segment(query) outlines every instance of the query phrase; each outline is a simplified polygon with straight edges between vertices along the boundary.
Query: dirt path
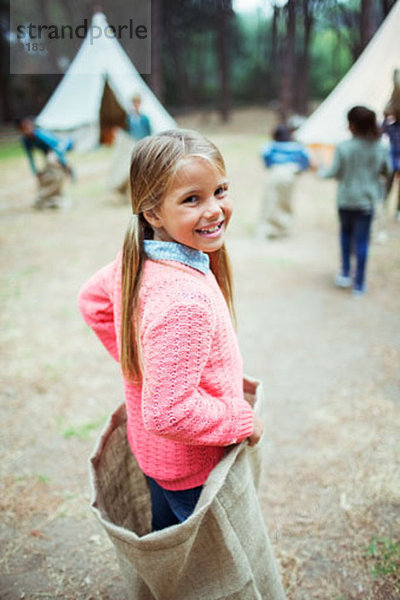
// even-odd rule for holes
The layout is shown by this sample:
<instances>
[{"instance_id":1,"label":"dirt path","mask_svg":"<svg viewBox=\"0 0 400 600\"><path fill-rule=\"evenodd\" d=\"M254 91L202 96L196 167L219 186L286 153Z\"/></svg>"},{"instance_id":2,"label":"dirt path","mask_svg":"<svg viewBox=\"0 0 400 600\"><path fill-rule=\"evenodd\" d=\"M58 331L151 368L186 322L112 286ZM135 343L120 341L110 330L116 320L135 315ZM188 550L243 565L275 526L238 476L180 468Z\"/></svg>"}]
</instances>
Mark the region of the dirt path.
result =
<instances>
[{"instance_id":1,"label":"dirt path","mask_svg":"<svg viewBox=\"0 0 400 600\"><path fill-rule=\"evenodd\" d=\"M399 358L400 352L400 225L389 219L387 243L372 245L368 296L357 301L345 292L335 290L331 283L337 261L334 184L316 181L311 174L300 178L296 193L296 221L291 238L268 243L252 237L264 173L257 159L260 136L220 131L213 136L225 154L237 207L228 242L235 273L239 335L247 373L263 379L269 404L265 477L261 497L263 509L291 600L393 600L400 597L379 540L399 541L399 487L396 442L398 438L400 386ZM106 416L123 395L118 370L82 322L76 308L77 289L94 270L113 258L120 246L128 214L127 206L116 204L104 188L104 174L108 164L107 151L88 158L79 166L79 183L67 190L73 204L67 211L38 213L29 208L30 179L24 161L14 159L1 165L0 172L5 189L0 207L1 226L2 370L0 389L3 432L1 449L2 505L1 537L2 543L0 597L5 600L49 598L123 600L124 592L111 546L88 509L87 458ZM363 556L375 535L383 574L374 579L369 572L377 560Z\"/></svg>"}]
</instances>

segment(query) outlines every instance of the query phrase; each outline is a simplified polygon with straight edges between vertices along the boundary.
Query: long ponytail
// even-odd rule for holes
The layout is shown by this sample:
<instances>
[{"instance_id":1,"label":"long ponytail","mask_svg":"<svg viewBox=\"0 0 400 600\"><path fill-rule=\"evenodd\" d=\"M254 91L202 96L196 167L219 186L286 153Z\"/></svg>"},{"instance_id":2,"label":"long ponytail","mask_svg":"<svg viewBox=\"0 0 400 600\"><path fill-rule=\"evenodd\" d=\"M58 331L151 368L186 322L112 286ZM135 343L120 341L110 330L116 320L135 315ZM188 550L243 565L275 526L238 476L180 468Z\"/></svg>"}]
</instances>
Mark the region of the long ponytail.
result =
<instances>
[{"instance_id":1,"label":"long ponytail","mask_svg":"<svg viewBox=\"0 0 400 600\"><path fill-rule=\"evenodd\" d=\"M234 298L233 281L231 265L228 253L224 244L218 251L210 254L210 267L222 292L228 307L234 325L237 325L234 304Z\"/></svg>"},{"instance_id":2,"label":"long ponytail","mask_svg":"<svg viewBox=\"0 0 400 600\"><path fill-rule=\"evenodd\" d=\"M140 346L139 307L139 291L144 261L144 254L143 243L146 225L142 215L132 215L124 240L122 258L122 269L121 292L122 303L121 326L121 367L124 374L127 378L141 380L142 364Z\"/></svg>"}]
</instances>

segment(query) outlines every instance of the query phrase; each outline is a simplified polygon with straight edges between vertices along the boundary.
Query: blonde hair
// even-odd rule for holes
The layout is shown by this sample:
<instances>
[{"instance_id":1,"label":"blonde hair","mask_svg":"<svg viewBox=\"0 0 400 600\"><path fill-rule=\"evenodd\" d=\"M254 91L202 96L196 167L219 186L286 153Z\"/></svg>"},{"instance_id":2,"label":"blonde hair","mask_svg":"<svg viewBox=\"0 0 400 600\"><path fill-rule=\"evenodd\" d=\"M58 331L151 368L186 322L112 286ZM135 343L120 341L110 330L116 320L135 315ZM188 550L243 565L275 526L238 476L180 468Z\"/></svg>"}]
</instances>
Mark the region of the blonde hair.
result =
<instances>
[{"instance_id":1,"label":"blonde hair","mask_svg":"<svg viewBox=\"0 0 400 600\"><path fill-rule=\"evenodd\" d=\"M131 201L133 214L124 239L122 262L122 309L121 332L121 365L124 375L131 380L141 381L142 371L139 316L139 291L145 257L143 240L153 238L153 230L144 217L144 211L157 210L160 206L176 173L182 159L189 157L197 157L210 161L221 173L225 173L225 164L221 154L215 145L196 131L177 129L144 138L135 145L131 159L130 176ZM211 268L225 298L233 320L235 323L232 276L229 258L225 246L219 250L209 254Z\"/></svg>"}]
</instances>

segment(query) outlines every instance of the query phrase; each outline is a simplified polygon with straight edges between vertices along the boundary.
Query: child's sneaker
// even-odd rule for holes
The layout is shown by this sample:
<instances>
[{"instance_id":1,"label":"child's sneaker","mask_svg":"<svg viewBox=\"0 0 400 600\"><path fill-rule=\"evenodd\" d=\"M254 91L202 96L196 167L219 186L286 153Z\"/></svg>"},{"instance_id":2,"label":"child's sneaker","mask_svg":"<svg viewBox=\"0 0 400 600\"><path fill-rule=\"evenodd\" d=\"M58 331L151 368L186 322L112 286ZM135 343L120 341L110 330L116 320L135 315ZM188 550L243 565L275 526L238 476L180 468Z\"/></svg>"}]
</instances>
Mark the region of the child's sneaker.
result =
<instances>
[{"instance_id":1,"label":"child's sneaker","mask_svg":"<svg viewBox=\"0 0 400 600\"><path fill-rule=\"evenodd\" d=\"M351 276L347 276L339 274L340 275L336 275L334 279L334 283L336 287L345 288L350 288L352 284Z\"/></svg>"},{"instance_id":2,"label":"child's sneaker","mask_svg":"<svg viewBox=\"0 0 400 600\"><path fill-rule=\"evenodd\" d=\"M366 291L366 288L364 287L362 288L354 288L352 291L352 296L356 299L357 299L365 295Z\"/></svg>"}]
</instances>

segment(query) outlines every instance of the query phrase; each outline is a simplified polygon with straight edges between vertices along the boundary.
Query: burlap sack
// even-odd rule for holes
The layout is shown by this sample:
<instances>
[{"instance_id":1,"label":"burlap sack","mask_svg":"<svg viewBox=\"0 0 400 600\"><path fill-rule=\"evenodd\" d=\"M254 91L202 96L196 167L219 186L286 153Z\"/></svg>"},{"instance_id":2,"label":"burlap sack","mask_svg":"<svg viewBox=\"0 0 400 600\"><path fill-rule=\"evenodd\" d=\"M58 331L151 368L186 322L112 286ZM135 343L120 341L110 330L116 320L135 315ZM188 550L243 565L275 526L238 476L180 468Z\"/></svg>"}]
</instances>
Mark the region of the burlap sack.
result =
<instances>
[{"instance_id":1,"label":"burlap sack","mask_svg":"<svg viewBox=\"0 0 400 600\"><path fill-rule=\"evenodd\" d=\"M48 159L43 170L40 174L38 181L38 190L33 205L35 209L57 208L62 205L62 198L65 179L65 174L61 166L53 160Z\"/></svg>"},{"instance_id":2,"label":"burlap sack","mask_svg":"<svg viewBox=\"0 0 400 600\"><path fill-rule=\"evenodd\" d=\"M211 473L204 487L194 513L186 522L157 532L151 533L151 508L147 481L131 452L127 439L125 406L121 405L113 414L90 459L90 473L93 493L92 508L114 545L117 557L128 591L128 599L134 600L284 600L285 596L256 495L256 488L260 479L262 444L249 449L247 442L233 446ZM243 383L246 397L259 413L262 409L262 387L260 383L246 378Z\"/></svg>"},{"instance_id":3,"label":"burlap sack","mask_svg":"<svg viewBox=\"0 0 400 600\"><path fill-rule=\"evenodd\" d=\"M109 189L117 191L122 194L128 194L129 175L131 155L135 144L134 138L125 131L120 128L116 128L113 147L114 147L111 168L108 177L107 185Z\"/></svg>"}]
</instances>

